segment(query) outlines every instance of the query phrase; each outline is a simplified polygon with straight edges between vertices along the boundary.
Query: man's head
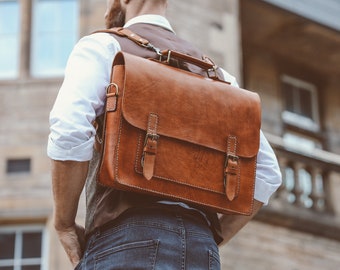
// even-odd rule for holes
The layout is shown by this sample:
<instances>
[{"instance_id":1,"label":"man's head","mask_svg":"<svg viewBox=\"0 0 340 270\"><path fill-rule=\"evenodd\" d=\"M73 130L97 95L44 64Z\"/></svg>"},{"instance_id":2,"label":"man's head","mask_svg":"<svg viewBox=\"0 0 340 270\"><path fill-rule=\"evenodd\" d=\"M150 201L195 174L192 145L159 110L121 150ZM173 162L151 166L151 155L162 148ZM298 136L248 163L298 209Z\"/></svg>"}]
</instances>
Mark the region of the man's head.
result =
<instances>
[{"instance_id":1,"label":"man's head","mask_svg":"<svg viewBox=\"0 0 340 270\"><path fill-rule=\"evenodd\" d=\"M121 0L107 0L107 9L105 13L105 24L107 29L115 27L121 27L124 25L125 21L125 13L122 9Z\"/></svg>"},{"instance_id":2,"label":"man's head","mask_svg":"<svg viewBox=\"0 0 340 270\"><path fill-rule=\"evenodd\" d=\"M118 27L122 27L126 21L134 17L145 14L152 14L165 15L167 4L167 0L107 0L107 9L105 13L105 20L106 28Z\"/></svg>"}]
</instances>

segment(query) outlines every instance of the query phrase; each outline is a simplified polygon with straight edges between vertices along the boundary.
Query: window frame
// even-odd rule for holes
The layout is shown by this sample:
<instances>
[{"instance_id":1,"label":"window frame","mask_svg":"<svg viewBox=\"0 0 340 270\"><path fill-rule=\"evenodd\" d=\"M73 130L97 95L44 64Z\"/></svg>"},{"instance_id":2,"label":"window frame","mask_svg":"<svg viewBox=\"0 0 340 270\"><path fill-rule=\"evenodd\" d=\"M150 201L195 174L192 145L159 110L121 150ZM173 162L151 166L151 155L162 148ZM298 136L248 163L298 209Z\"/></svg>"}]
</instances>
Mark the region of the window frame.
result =
<instances>
[{"instance_id":1,"label":"window frame","mask_svg":"<svg viewBox=\"0 0 340 270\"><path fill-rule=\"evenodd\" d=\"M0 259L0 267L8 266L13 268L15 270L21 270L22 266L36 265L40 265L40 270L48 270L48 236L46 226L37 224L30 225L24 225L4 226L0 226L0 234L15 234L14 259ZM34 233L36 232L41 232L41 241L42 241L41 245L40 258L22 258L23 237L23 233Z\"/></svg>"},{"instance_id":2,"label":"window frame","mask_svg":"<svg viewBox=\"0 0 340 270\"><path fill-rule=\"evenodd\" d=\"M288 110L287 109L286 99L283 98L283 104L282 119L284 123L292 126L297 127L310 132L316 133L320 131L320 117L319 113L318 92L317 87L313 84L299 79L285 74L281 76L281 88L283 88L283 84L289 84L298 89L309 91L311 95L311 114L312 112L311 118L302 115ZM284 93L282 91L282 96L284 97Z\"/></svg>"}]
</instances>

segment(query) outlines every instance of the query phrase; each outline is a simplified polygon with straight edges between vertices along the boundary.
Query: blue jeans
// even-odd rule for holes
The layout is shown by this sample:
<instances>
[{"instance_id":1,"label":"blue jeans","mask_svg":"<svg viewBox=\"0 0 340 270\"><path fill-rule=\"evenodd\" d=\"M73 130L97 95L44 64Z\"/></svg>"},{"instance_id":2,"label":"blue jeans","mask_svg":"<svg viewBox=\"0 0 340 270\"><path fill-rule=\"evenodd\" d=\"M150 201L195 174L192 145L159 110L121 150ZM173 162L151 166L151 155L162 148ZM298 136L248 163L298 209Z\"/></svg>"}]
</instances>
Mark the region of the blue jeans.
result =
<instances>
[{"instance_id":1,"label":"blue jeans","mask_svg":"<svg viewBox=\"0 0 340 270\"><path fill-rule=\"evenodd\" d=\"M217 246L215 242L211 231L206 221L201 214L176 206L155 205L153 206L132 208L126 211L114 221L93 233L87 242L83 258L76 269L89 270L111 270L120 269L128 270L132 269L185 270L215 270L220 269L220 260Z\"/></svg>"}]
</instances>

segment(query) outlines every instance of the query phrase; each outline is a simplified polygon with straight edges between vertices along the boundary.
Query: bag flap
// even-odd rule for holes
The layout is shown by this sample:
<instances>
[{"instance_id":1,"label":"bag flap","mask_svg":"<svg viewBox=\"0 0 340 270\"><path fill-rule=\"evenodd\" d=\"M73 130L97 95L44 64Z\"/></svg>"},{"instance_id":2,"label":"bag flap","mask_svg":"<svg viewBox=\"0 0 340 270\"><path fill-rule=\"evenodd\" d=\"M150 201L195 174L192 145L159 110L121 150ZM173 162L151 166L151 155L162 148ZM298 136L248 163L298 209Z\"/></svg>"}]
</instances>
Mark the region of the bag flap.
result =
<instances>
[{"instance_id":1,"label":"bag flap","mask_svg":"<svg viewBox=\"0 0 340 270\"><path fill-rule=\"evenodd\" d=\"M159 119L157 134L200 145L223 152L227 151L227 142L228 136L235 136L237 141L236 154L242 157L253 157L257 154L259 146L259 133L261 121L260 97L255 93L231 86L226 83L209 79L153 61L125 53L118 53L113 65L125 64L125 78L124 89L120 89L120 96L123 100L122 109L123 117L132 125L143 130L147 129L149 113L157 114Z\"/></svg>"}]
</instances>

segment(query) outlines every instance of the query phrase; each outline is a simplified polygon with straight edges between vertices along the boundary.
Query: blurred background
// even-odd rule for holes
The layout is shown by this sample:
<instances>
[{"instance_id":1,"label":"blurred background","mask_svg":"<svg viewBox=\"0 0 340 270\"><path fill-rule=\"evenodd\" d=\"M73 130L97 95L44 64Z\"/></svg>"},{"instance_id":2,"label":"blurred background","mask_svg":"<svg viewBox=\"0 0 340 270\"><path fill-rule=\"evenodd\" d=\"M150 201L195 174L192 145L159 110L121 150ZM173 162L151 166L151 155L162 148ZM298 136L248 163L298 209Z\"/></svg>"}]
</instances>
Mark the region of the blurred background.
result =
<instances>
[{"instance_id":1,"label":"blurred background","mask_svg":"<svg viewBox=\"0 0 340 270\"><path fill-rule=\"evenodd\" d=\"M258 92L262 100L262 128L278 157L284 180L283 185L273 197L269 205L263 208L256 218L227 245L221 249L222 269L235 270L300 270L339 269L340 263L340 46L340 0L170 0L168 16L177 35L190 40L209 55L219 66L223 67L236 77L241 87ZM79 38L104 27L103 15L106 8L106 0L0 0L0 270L63 270L72 269L56 237L52 223L52 200L49 161L46 155L46 146L49 130L48 115L63 79L63 73L69 53ZM83 204L78 219L84 219Z\"/></svg>"}]
</instances>

